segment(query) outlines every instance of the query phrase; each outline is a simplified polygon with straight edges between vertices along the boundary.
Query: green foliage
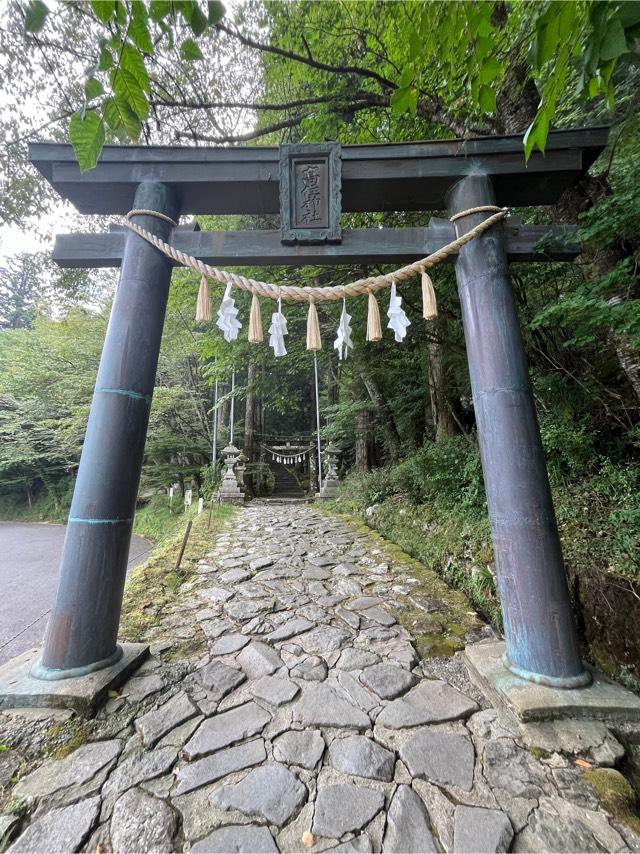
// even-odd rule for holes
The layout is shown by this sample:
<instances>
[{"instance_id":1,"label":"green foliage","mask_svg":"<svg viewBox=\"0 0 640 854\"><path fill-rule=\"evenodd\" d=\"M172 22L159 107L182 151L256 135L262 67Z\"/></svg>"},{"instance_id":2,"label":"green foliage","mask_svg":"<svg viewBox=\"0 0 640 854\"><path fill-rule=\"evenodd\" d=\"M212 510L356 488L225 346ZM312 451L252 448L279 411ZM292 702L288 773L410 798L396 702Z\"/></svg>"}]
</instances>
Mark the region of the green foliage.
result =
<instances>
[{"instance_id":1,"label":"green foliage","mask_svg":"<svg viewBox=\"0 0 640 854\"><path fill-rule=\"evenodd\" d=\"M268 28L275 51L264 52L266 69L284 67L289 93L299 91L300 104L294 97L294 122L308 136L335 138L363 110L371 111L370 132L374 137L379 107L387 105L399 131L427 118L435 126L439 122L460 135L465 124L474 130L499 130L501 110L510 98L516 103L520 90L530 84L537 88L539 98L523 142L527 159L535 148L544 151L550 126L558 121L568 89L588 104L600 98L609 110L615 109L619 70L637 59L640 36L640 1L550 0L506 6L501 0L421 3L414 0L393 4L363 0L345 10L334 3L266 2L266 10L248 3L234 10L244 43L260 43L261 30ZM182 84L192 79L187 66L211 53L211 38L226 13L220 0L203 5L194 0L176 2L95 0L82 9L83 24L89 16L96 36L95 61L86 67L85 99L68 129L82 169L92 168L108 135L137 142L152 107L167 97L166 83L157 86L156 63L175 51L186 67L179 74L179 92L186 107L203 101L197 85L195 98L185 98ZM31 0L25 13L26 32L39 33L63 9L52 12L39 0ZM312 85L325 91L312 109L306 112L309 69L305 57L316 75ZM302 59L297 64L289 61L291 50ZM80 14L74 4L68 4L74 14ZM216 41L213 50L225 50Z\"/></svg>"},{"instance_id":2,"label":"green foliage","mask_svg":"<svg viewBox=\"0 0 640 854\"><path fill-rule=\"evenodd\" d=\"M40 0L29 0L24 15L24 24L25 32L30 33L38 33L43 29L49 10L45 3Z\"/></svg>"},{"instance_id":3,"label":"green foliage","mask_svg":"<svg viewBox=\"0 0 640 854\"><path fill-rule=\"evenodd\" d=\"M214 465L208 465L202 468L201 473L202 482L201 484L200 493L207 503L211 501L217 493L223 476L223 466L222 462L218 460Z\"/></svg>"},{"instance_id":4,"label":"green foliage","mask_svg":"<svg viewBox=\"0 0 640 854\"><path fill-rule=\"evenodd\" d=\"M275 484L275 477L268 464L262 463L248 463L245 472L245 483L251 495L257 497L264 497L270 495L273 491Z\"/></svg>"},{"instance_id":5,"label":"green foliage","mask_svg":"<svg viewBox=\"0 0 640 854\"><path fill-rule=\"evenodd\" d=\"M138 141L143 122L150 116L151 83L147 65L150 58L172 47L176 34L182 34L184 27L196 37L201 37L221 20L225 12L224 6L217 0L208 4L205 12L196 0L175 0L171 3L154 0L91 0L80 13L92 17L100 33L96 46L96 61L86 67L83 106L70 117L68 134L82 172L94 168L110 131L122 140ZM38 34L44 29L51 12L41 0L30 0L25 12L24 27L27 33ZM195 39L189 37L181 39L180 57L189 63L204 57Z\"/></svg>"},{"instance_id":6,"label":"green foliage","mask_svg":"<svg viewBox=\"0 0 640 854\"><path fill-rule=\"evenodd\" d=\"M626 57L637 56L640 33L640 2L613 3L591 0L587 2L566 2L558 0L512 8L506 22L500 20L505 10L496 3L477 3L464 1L456 3L425 4L421 16L409 32L407 51L391 101L391 109L398 114L409 112L415 116L420 92L428 90L433 66L437 65L444 90L448 92L448 101L463 96L479 116L495 114L497 107L496 93L509 70L508 65L518 62L526 69L526 76L536 83L541 96L537 112L524 137L524 150L527 160L536 147L544 153L550 125L557 119L559 104L568 86L577 77L577 93L587 100L603 95L610 110L615 106L615 72L617 64ZM521 38L528 46L516 60L510 43Z\"/></svg>"},{"instance_id":7,"label":"green foliage","mask_svg":"<svg viewBox=\"0 0 640 854\"><path fill-rule=\"evenodd\" d=\"M185 507L180 495L175 496L170 509L169 495L156 495L136 510L134 522L134 533L151 540L156 543L170 539L185 528L187 518L195 516L197 503L190 508Z\"/></svg>"},{"instance_id":8,"label":"green foliage","mask_svg":"<svg viewBox=\"0 0 640 854\"><path fill-rule=\"evenodd\" d=\"M32 329L17 329L0 333L0 425L0 491L17 491L30 502L34 490L47 489L57 480L75 470L84 434L100 351L106 326L104 318L77 309L59 322L38 315Z\"/></svg>"},{"instance_id":9,"label":"green foliage","mask_svg":"<svg viewBox=\"0 0 640 854\"><path fill-rule=\"evenodd\" d=\"M421 449L407 457L397 465L376 469L363 479L361 487L364 504L372 505L394 497L404 497L417 504L433 502L457 506L461 512L471 509L478 509L484 507L484 493L479 455L475 442L467 437L459 436L442 443L426 442Z\"/></svg>"}]
</instances>

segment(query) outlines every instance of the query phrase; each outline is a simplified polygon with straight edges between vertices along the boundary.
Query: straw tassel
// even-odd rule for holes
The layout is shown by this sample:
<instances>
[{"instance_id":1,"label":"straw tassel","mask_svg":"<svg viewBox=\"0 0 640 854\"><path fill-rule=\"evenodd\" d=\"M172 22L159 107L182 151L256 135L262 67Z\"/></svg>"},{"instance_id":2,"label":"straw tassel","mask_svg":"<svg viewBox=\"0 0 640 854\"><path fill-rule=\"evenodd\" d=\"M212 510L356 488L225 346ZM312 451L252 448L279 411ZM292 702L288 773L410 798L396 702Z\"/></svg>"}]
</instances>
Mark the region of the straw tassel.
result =
<instances>
[{"instance_id":1,"label":"straw tassel","mask_svg":"<svg viewBox=\"0 0 640 854\"><path fill-rule=\"evenodd\" d=\"M197 301L196 314L196 322L209 322L211 319L211 313L209 287L208 279L203 275L201 278Z\"/></svg>"},{"instance_id":2,"label":"straw tassel","mask_svg":"<svg viewBox=\"0 0 640 854\"><path fill-rule=\"evenodd\" d=\"M368 303L367 334L365 339L368 341L378 341L382 339L382 332L379 309L376 298L373 292L369 290Z\"/></svg>"},{"instance_id":3,"label":"straw tassel","mask_svg":"<svg viewBox=\"0 0 640 854\"><path fill-rule=\"evenodd\" d=\"M263 333L260 302L255 292L252 297L249 324L248 339L250 343L259 343L263 341Z\"/></svg>"},{"instance_id":4,"label":"straw tassel","mask_svg":"<svg viewBox=\"0 0 640 854\"><path fill-rule=\"evenodd\" d=\"M422 275L422 287L423 309L423 317L428 320L436 318L438 314L436 298L434 287L431 278L423 268Z\"/></svg>"},{"instance_id":5,"label":"straw tassel","mask_svg":"<svg viewBox=\"0 0 640 854\"><path fill-rule=\"evenodd\" d=\"M320 350L322 347L317 310L313 299L310 298L307 321L307 350L314 351Z\"/></svg>"}]
</instances>

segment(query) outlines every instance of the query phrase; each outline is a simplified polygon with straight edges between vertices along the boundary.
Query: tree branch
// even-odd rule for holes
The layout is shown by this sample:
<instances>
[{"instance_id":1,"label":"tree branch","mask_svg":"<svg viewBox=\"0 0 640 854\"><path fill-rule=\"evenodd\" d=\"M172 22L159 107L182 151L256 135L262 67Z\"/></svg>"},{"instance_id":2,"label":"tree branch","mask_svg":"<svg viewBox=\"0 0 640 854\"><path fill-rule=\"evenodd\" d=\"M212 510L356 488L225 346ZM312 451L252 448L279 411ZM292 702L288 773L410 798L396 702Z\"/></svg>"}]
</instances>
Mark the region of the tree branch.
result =
<instances>
[{"instance_id":1,"label":"tree branch","mask_svg":"<svg viewBox=\"0 0 640 854\"><path fill-rule=\"evenodd\" d=\"M237 39L247 46L264 52L273 54L315 68L333 73L352 74L374 80L384 88L392 90L396 88L396 84L373 70L357 66L338 66L325 63L279 47L258 42L219 22L215 29L226 33L232 37Z\"/></svg>"},{"instance_id":2,"label":"tree branch","mask_svg":"<svg viewBox=\"0 0 640 854\"><path fill-rule=\"evenodd\" d=\"M241 142L250 141L280 130L298 126L307 116L307 114L298 114L298 115L271 125L242 134L234 135L230 134L217 137L198 133L195 131L176 131L175 136L176 139L190 139L201 142L209 142L217 144Z\"/></svg>"},{"instance_id":3,"label":"tree branch","mask_svg":"<svg viewBox=\"0 0 640 854\"><path fill-rule=\"evenodd\" d=\"M294 116L276 123L243 134L235 135L229 134L216 137L202 134L192 131L188 132L176 131L176 139L188 138L194 141L209 142L217 144L244 142L256 139L277 131L298 126L310 113L300 113ZM388 106L389 99L384 96L373 95L373 100L368 99L364 101L349 103L345 108L352 112Z\"/></svg>"},{"instance_id":4,"label":"tree branch","mask_svg":"<svg viewBox=\"0 0 640 854\"><path fill-rule=\"evenodd\" d=\"M177 100L170 98L150 101L151 105L175 108L196 109L247 109L259 111L274 111L287 110L315 104L329 103L340 100L338 95L326 95L299 99L278 104L268 103L237 101L200 101L192 99ZM358 92L354 97L368 96L370 93Z\"/></svg>"}]
</instances>

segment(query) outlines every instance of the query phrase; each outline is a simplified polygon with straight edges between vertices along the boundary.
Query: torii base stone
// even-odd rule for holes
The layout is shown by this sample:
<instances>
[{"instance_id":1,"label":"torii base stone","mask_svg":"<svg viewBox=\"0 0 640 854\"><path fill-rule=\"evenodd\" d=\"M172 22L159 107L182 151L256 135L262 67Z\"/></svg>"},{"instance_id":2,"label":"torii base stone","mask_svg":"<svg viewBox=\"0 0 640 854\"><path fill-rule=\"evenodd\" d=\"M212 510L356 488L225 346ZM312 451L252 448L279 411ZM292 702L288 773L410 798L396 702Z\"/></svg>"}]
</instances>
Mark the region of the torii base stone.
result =
<instances>
[{"instance_id":1,"label":"torii base stone","mask_svg":"<svg viewBox=\"0 0 640 854\"><path fill-rule=\"evenodd\" d=\"M41 646L33 647L0 667L0 710L23 708L45 708L70 709L85 717L91 717L106 698L109 691L118 689L149 656L149 645L141 643L121 643L122 655L114 664L80 676L56 680L38 679L31 675L32 667L38 660L42 651Z\"/></svg>"},{"instance_id":2,"label":"torii base stone","mask_svg":"<svg viewBox=\"0 0 640 854\"><path fill-rule=\"evenodd\" d=\"M492 703L497 708L505 709L520 722L548 721L568 718L595 719L611 722L640 721L640 698L620 685L609 681L599 671L591 670L592 680L589 686L573 689L555 688L523 679L507 668L503 662L505 642L481 642L466 647L463 655L472 680Z\"/></svg>"}]
</instances>

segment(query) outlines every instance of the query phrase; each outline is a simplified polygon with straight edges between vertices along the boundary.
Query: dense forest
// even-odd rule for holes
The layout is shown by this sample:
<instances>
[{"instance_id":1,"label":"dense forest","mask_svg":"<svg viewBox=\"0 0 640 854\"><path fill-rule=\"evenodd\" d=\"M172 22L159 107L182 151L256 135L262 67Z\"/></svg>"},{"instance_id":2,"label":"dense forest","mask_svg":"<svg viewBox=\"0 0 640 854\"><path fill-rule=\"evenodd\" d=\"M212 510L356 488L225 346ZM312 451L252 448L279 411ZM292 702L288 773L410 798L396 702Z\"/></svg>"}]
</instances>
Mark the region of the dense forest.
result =
<instances>
[{"instance_id":1,"label":"dense forest","mask_svg":"<svg viewBox=\"0 0 640 854\"><path fill-rule=\"evenodd\" d=\"M90 169L105 142L246 145L337 140L345 144L523 134L523 159L544 148L548 128L611 125L610 144L585 179L553 208L518 209L525 223L578 223L583 250L576 263L515 264L512 273L576 614L589 659L637 688L640 684L640 458L640 146L639 2L512 3L243 2L226 11L220 3L100 1L58 4L53 12L38 1L8 4L0 28L0 86L15 109L0 116L1 218L8 225L49 237L53 220L58 230L104 230L109 223L64 209L28 164L26 143L35 139L72 140L82 166ZM403 344L387 332L381 342L366 343L366 300L351 301L354 348L342 362L332 348L341 305L319 304L323 349L319 352L321 437L338 445L345 487L335 509L357 515L466 592L476 607L499 625L491 546L458 298L452 266L442 264L434 274L439 310L437 321L423 321L418 280L398 288L412 326ZM62 519L68 507L116 278L115 271L59 271L46 254L13 254L7 245L0 275L0 516ZM287 305L287 357L276 359L267 344L248 344L249 298L235 295L244 327L237 342L228 345L214 325L194 322L198 277L175 270L154 397L141 490L142 502L176 482L209 495L214 481L211 454L214 387L218 383L222 443L228 438L231 371L235 369L235 441L256 462L265 435L314 437L313 355L305 350L305 309ZM246 274L281 283L341 284L385 269L362 267L241 270ZM343 227L427 224L423 214L343 214ZM273 217L199 217L201 229L277 228ZM213 319L222 290L213 289Z\"/></svg>"}]
</instances>

